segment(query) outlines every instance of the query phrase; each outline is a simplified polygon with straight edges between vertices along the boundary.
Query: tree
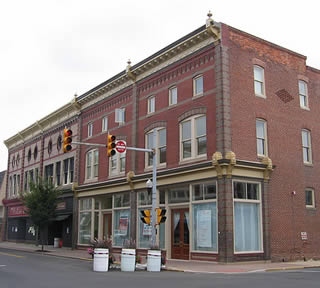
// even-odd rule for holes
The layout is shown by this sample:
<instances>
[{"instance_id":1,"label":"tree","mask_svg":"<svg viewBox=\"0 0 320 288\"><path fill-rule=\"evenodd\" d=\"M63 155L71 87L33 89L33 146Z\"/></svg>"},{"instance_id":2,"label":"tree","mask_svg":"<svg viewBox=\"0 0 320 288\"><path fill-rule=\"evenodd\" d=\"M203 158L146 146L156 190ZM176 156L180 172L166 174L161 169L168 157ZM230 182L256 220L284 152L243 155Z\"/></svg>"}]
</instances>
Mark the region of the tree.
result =
<instances>
[{"instance_id":1,"label":"tree","mask_svg":"<svg viewBox=\"0 0 320 288\"><path fill-rule=\"evenodd\" d=\"M24 204L27 209L26 213L29 215L33 223L39 228L40 234L40 238L43 252L44 246L43 241L45 229L52 218L53 219L55 217L58 198L61 192L55 188L51 182L44 181L39 178L37 182L30 182L30 192L26 192L26 191L21 194L21 198Z\"/></svg>"}]
</instances>

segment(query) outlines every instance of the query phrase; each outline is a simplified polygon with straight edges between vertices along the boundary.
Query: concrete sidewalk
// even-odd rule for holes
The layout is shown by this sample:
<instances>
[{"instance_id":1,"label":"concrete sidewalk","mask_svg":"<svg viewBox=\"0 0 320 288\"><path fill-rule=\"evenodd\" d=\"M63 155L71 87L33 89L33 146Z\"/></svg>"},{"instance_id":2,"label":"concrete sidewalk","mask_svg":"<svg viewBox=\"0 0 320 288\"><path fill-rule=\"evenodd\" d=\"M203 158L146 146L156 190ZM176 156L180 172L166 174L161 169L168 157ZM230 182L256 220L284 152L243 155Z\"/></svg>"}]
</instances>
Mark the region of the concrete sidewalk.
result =
<instances>
[{"instance_id":1,"label":"concrete sidewalk","mask_svg":"<svg viewBox=\"0 0 320 288\"><path fill-rule=\"evenodd\" d=\"M299 269L310 268L320 268L320 261L307 261L289 262L273 263L269 261L265 261L238 263L226 264L197 261L175 260L167 260L165 270L170 271L175 271L199 273L245 273L264 272ZM42 254L53 256L71 258L79 259L89 261L93 260L86 250L81 250L77 249L73 250L70 248L65 247L59 248L55 248L52 246L44 246L47 251ZM32 244L9 242L0 242L0 248L16 250L37 253L41 250L41 246L36 246ZM145 266L141 265L139 266L143 268Z\"/></svg>"}]
</instances>

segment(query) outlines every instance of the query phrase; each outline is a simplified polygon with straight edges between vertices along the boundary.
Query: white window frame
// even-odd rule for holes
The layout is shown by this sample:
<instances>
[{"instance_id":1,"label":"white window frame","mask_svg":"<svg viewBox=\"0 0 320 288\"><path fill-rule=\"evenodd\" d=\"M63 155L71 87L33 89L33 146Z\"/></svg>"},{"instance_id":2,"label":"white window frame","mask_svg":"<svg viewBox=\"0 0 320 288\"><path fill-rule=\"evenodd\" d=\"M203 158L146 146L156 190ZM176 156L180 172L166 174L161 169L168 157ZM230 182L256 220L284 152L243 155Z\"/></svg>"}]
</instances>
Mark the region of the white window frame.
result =
<instances>
[{"instance_id":1,"label":"white window frame","mask_svg":"<svg viewBox=\"0 0 320 288\"><path fill-rule=\"evenodd\" d=\"M103 132L108 130L108 117L106 116L102 118L102 130Z\"/></svg>"},{"instance_id":2,"label":"white window frame","mask_svg":"<svg viewBox=\"0 0 320 288\"><path fill-rule=\"evenodd\" d=\"M189 208L189 214L191 219L190 224L192 228L192 232L190 235L191 242L190 246L190 251L192 252L196 252L205 253L203 252L211 253L215 253L219 251L219 247L218 234L219 234L218 229L218 189L217 181L208 182L206 181L204 182L197 182L189 185L190 189L189 187L190 193L190 201L192 209ZM196 249L192 246L194 245L193 240L195 231L193 229L193 221L195 221L195 219L193 216L194 205L208 204L212 204L210 203L215 203L216 205L216 216L215 214L216 219L216 223L217 223L215 232L216 232L217 237L216 242L217 240L217 250L202 250ZM194 189L196 185L202 185L203 187L208 185L210 184L214 184L216 188L216 198L212 199L204 199L204 197L201 199L196 200L193 198L194 194Z\"/></svg>"},{"instance_id":3,"label":"white window frame","mask_svg":"<svg viewBox=\"0 0 320 288\"><path fill-rule=\"evenodd\" d=\"M74 179L74 174L75 166L74 157L72 157L62 160L61 164L60 179L60 185L68 185L72 183L73 183ZM68 161L68 165L67 170L68 168L67 175L67 184L65 181L65 166L64 161ZM73 180L71 183L71 158L73 158Z\"/></svg>"},{"instance_id":4,"label":"white window frame","mask_svg":"<svg viewBox=\"0 0 320 288\"><path fill-rule=\"evenodd\" d=\"M306 203L304 204L306 204L306 208L315 208L315 194L314 189L310 188L306 188L305 191L305 195L307 192L311 192L312 199L312 203L311 205ZM306 198L306 195L305 196Z\"/></svg>"},{"instance_id":5,"label":"white window frame","mask_svg":"<svg viewBox=\"0 0 320 288\"><path fill-rule=\"evenodd\" d=\"M117 153L113 156L109 157L109 175L110 177L121 176L125 175L126 167L126 152L122 153L115 152ZM122 164L124 160L124 167Z\"/></svg>"},{"instance_id":6,"label":"white window frame","mask_svg":"<svg viewBox=\"0 0 320 288\"><path fill-rule=\"evenodd\" d=\"M155 96L152 96L148 98L147 101L147 106L148 104L147 110L147 114L150 114L155 113Z\"/></svg>"},{"instance_id":7,"label":"white window frame","mask_svg":"<svg viewBox=\"0 0 320 288\"><path fill-rule=\"evenodd\" d=\"M267 121L266 121L262 119L257 118L256 121L256 144L257 154L259 157L263 157L268 156L268 152L267 137ZM258 136L258 123L262 123L263 125L263 137ZM263 144L263 148L264 152L263 154L258 153L259 151L258 146L262 140Z\"/></svg>"},{"instance_id":8,"label":"white window frame","mask_svg":"<svg viewBox=\"0 0 320 288\"><path fill-rule=\"evenodd\" d=\"M125 123L125 108L116 108L115 111L115 123L119 123L120 125Z\"/></svg>"},{"instance_id":9,"label":"white window frame","mask_svg":"<svg viewBox=\"0 0 320 288\"><path fill-rule=\"evenodd\" d=\"M169 90L169 106L176 105L178 101L178 90L176 86L172 86L174 87L170 87ZM174 97L175 95L175 101L173 101L173 93L171 92L176 91Z\"/></svg>"},{"instance_id":10,"label":"white window frame","mask_svg":"<svg viewBox=\"0 0 320 288\"><path fill-rule=\"evenodd\" d=\"M262 216L263 218L262 209L262 204L261 197L262 199L261 188L261 183L257 182L251 181L233 180L232 183L233 207L233 217L235 217L235 202L259 204L260 224L259 222L260 228L260 244L261 250L253 251L236 251L236 241L235 236L236 238L235 231L235 221L233 218L233 229L234 233L233 234L234 250L234 254L240 254L263 253L264 251L263 227L263 221ZM235 198L234 195L234 182L245 183L246 185L249 184L257 184L259 189L258 194L258 200L250 199L245 199ZM246 196L247 194L247 189L246 191Z\"/></svg>"},{"instance_id":11,"label":"white window frame","mask_svg":"<svg viewBox=\"0 0 320 288\"><path fill-rule=\"evenodd\" d=\"M197 159L202 158L206 159L207 157L207 149L206 149L206 153L200 154L198 156L198 148L197 139L202 137L206 137L206 146L207 148L207 124L206 127L206 134L198 136L195 135L197 135L196 126L196 120L202 117L203 117L207 118L205 114L198 114L184 120L179 124L180 136L180 162L182 162L192 160L199 160ZM191 121L191 138L188 140L183 141L182 137L183 132L183 128L182 128L184 123L189 122L187 121ZM190 141L191 143L191 155L192 156L183 158L183 142L185 142L186 141Z\"/></svg>"},{"instance_id":12,"label":"white window frame","mask_svg":"<svg viewBox=\"0 0 320 288\"><path fill-rule=\"evenodd\" d=\"M93 150L89 150L86 154L85 176L86 181L95 180L98 178L99 170L99 150L97 149L91 149ZM90 156L90 161L89 159Z\"/></svg>"},{"instance_id":13,"label":"white window frame","mask_svg":"<svg viewBox=\"0 0 320 288\"><path fill-rule=\"evenodd\" d=\"M165 167L167 162L160 163L160 149L166 147L167 147L167 132L166 127L157 127L159 128L155 128L152 130L148 131L149 132L145 134L145 147L147 147L147 149L151 149L154 147L150 147L148 141L148 137L150 134L152 138L154 130L155 129L156 129L156 146L155 144L156 151L156 155L157 167ZM160 146L160 132L163 130L165 130L166 140L165 138L166 145L164 145ZM151 165L149 165L149 159L150 155L147 151L145 154L145 167L146 169L154 167L153 166L153 164ZM166 159L167 157L167 148L166 150Z\"/></svg>"},{"instance_id":14,"label":"white window frame","mask_svg":"<svg viewBox=\"0 0 320 288\"><path fill-rule=\"evenodd\" d=\"M202 96L204 92L204 82L203 75L201 74L196 76L193 79L193 95L194 97L198 96ZM198 91L197 87L198 89L197 81L200 79L202 79L202 90L198 92L197 89Z\"/></svg>"},{"instance_id":15,"label":"white window frame","mask_svg":"<svg viewBox=\"0 0 320 288\"><path fill-rule=\"evenodd\" d=\"M88 123L88 137L92 137L93 135L93 122L89 122L91 123Z\"/></svg>"},{"instance_id":16,"label":"white window frame","mask_svg":"<svg viewBox=\"0 0 320 288\"><path fill-rule=\"evenodd\" d=\"M311 138L311 133L310 131L306 129L302 129L302 134L301 132L302 138L302 146L303 160L304 164L312 164L312 155ZM307 143L304 142L304 134L306 134L307 138ZM305 159L305 152L306 154L308 159Z\"/></svg>"},{"instance_id":17,"label":"white window frame","mask_svg":"<svg viewBox=\"0 0 320 288\"><path fill-rule=\"evenodd\" d=\"M253 71L254 73L254 89L255 95L261 97L266 98L265 87L265 79L264 68L258 65L254 65ZM259 93L259 91L256 91L256 83L260 85L261 85L261 87L262 93ZM258 79L256 72L261 72L261 74L262 80Z\"/></svg>"},{"instance_id":18,"label":"white window frame","mask_svg":"<svg viewBox=\"0 0 320 288\"><path fill-rule=\"evenodd\" d=\"M309 106L308 91L308 86L306 81L300 80L298 81L299 93L300 108L305 109L309 110ZM301 91L303 90L299 88L302 87L299 85L303 85L305 91Z\"/></svg>"}]
</instances>

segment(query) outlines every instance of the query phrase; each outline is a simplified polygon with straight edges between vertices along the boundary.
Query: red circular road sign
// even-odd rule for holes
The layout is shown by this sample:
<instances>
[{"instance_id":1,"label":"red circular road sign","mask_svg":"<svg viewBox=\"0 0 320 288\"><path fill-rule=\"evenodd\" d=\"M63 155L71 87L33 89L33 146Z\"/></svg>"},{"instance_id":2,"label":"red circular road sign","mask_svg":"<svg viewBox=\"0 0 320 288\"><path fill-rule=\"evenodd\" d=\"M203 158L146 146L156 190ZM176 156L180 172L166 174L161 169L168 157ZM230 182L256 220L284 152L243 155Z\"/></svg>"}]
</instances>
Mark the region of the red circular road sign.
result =
<instances>
[{"instance_id":1,"label":"red circular road sign","mask_svg":"<svg viewBox=\"0 0 320 288\"><path fill-rule=\"evenodd\" d=\"M120 140L116 142L116 148L115 148L118 153L124 153L126 150L126 143L124 141Z\"/></svg>"}]
</instances>

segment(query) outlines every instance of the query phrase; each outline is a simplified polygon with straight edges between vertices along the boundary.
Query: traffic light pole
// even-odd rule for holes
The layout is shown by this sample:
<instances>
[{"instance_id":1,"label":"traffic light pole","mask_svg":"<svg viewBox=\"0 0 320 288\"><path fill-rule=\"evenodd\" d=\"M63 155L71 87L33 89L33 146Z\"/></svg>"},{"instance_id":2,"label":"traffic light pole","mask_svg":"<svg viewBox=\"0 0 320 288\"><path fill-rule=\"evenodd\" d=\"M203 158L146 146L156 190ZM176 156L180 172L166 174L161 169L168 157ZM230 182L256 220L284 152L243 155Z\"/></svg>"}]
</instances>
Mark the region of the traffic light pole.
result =
<instances>
[{"instance_id":1,"label":"traffic light pole","mask_svg":"<svg viewBox=\"0 0 320 288\"><path fill-rule=\"evenodd\" d=\"M143 152L147 152L152 153L153 157L153 163L152 184L152 207L151 216L152 236L151 238L152 242L153 249L156 245L156 227L157 221L156 223L157 218L156 211L156 204L157 179L156 174L157 176L157 168L156 153L156 149L155 145L156 141L156 129L154 129L153 134L153 149L148 149L132 147L126 147L126 150L138 151ZM106 147L106 145L104 144L91 143L81 142L72 142L72 144L91 146L98 147Z\"/></svg>"}]
</instances>

